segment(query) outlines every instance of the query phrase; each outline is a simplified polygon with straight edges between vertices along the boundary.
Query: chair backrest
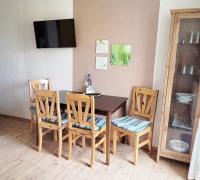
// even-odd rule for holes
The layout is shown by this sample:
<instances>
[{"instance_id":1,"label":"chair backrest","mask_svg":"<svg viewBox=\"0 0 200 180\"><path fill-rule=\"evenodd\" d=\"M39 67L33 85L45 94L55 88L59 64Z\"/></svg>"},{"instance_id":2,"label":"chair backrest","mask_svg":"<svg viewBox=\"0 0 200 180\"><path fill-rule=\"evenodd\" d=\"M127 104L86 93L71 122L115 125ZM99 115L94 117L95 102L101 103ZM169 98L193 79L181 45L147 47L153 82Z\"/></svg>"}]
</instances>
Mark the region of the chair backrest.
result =
<instances>
[{"instance_id":1,"label":"chair backrest","mask_svg":"<svg viewBox=\"0 0 200 180\"><path fill-rule=\"evenodd\" d=\"M157 103L158 90L155 90L147 88L134 87L133 89L132 100L132 104L130 112L131 115L134 115L149 119L149 121L153 123L155 116L156 109Z\"/></svg>"},{"instance_id":2,"label":"chair backrest","mask_svg":"<svg viewBox=\"0 0 200 180\"><path fill-rule=\"evenodd\" d=\"M73 94L68 94L66 95L67 107L68 120L69 120L68 124L69 128L73 128L72 125L73 124L80 126L87 126L91 127L92 132L96 131L95 130L95 121L94 102L94 97L81 94L77 94L71 93ZM87 121L89 117L91 117L90 121Z\"/></svg>"},{"instance_id":3,"label":"chair backrest","mask_svg":"<svg viewBox=\"0 0 200 180\"><path fill-rule=\"evenodd\" d=\"M57 120L57 123L60 127L61 125L61 121L60 104L59 93L58 91L40 90L36 90L36 98L35 96L36 104L36 108L38 120L38 124L39 123L43 120L42 119L46 120L45 119Z\"/></svg>"},{"instance_id":4,"label":"chair backrest","mask_svg":"<svg viewBox=\"0 0 200 180\"><path fill-rule=\"evenodd\" d=\"M30 106L35 106L35 94L36 90L51 90L51 84L49 79L41 79L39 80L31 80L27 81L29 82L29 94L30 102Z\"/></svg>"}]
</instances>

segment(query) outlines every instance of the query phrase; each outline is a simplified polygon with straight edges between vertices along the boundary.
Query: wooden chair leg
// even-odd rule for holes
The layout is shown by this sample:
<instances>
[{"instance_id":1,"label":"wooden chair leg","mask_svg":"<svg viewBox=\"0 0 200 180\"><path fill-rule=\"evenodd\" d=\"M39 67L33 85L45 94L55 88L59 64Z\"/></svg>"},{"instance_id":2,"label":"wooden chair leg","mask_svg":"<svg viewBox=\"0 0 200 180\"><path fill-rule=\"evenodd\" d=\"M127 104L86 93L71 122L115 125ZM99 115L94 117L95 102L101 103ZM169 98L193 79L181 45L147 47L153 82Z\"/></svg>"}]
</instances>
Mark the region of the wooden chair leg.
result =
<instances>
[{"instance_id":1,"label":"wooden chair leg","mask_svg":"<svg viewBox=\"0 0 200 180\"><path fill-rule=\"evenodd\" d=\"M70 160L71 159L72 147L72 134L71 130L68 130L68 155L67 159Z\"/></svg>"},{"instance_id":2,"label":"wooden chair leg","mask_svg":"<svg viewBox=\"0 0 200 180\"><path fill-rule=\"evenodd\" d=\"M58 152L58 157L60 158L62 155L62 141L63 143L62 136L62 131L61 127L58 131L58 139L59 143ZM54 132L55 132L55 131L54 130Z\"/></svg>"},{"instance_id":3,"label":"wooden chair leg","mask_svg":"<svg viewBox=\"0 0 200 180\"><path fill-rule=\"evenodd\" d=\"M54 130L54 141L58 141L58 131L56 130Z\"/></svg>"},{"instance_id":4,"label":"wooden chair leg","mask_svg":"<svg viewBox=\"0 0 200 180\"><path fill-rule=\"evenodd\" d=\"M103 153L106 154L106 133L104 136L105 139L103 143Z\"/></svg>"},{"instance_id":5,"label":"wooden chair leg","mask_svg":"<svg viewBox=\"0 0 200 180\"><path fill-rule=\"evenodd\" d=\"M38 151L41 152L42 148L42 142L43 138L42 131L42 127L40 126L38 126L38 134L39 138L38 136L39 141L38 144Z\"/></svg>"},{"instance_id":6,"label":"wooden chair leg","mask_svg":"<svg viewBox=\"0 0 200 180\"><path fill-rule=\"evenodd\" d=\"M37 122L34 128L36 130L33 130L37 133L34 134L34 139L37 141L35 142L36 144L37 147L39 143L39 132L37 131L39 131L38 127L38 123Z\"/></svg>"},{"instance_id":7,"label":"wooden chair leg","mask_svg":"<svg viewBox=\"0 0 200 180\"><path fill-rule=\"evenodd\" d=\"M113 129L113 146L112 153L115 154L116 153L117 145L117 130L115 129Z\"/></svg>"},{"instance_id":8,"label":"wooden chair leg","mask_svg":"<svg viewBox=\"0 0 200 180\"><path fill-rule=\"evenodd\" d=\"M138 161L138 157L139 143L139 136L136 135L134 138L135 142L134 149L134 164L137 165Z\"/></svg>"},{"instance_id":9,"label":"wooden chair leg","mask_svg":"<svg viewBox=\"0 0 200 180\"><path fill-rule=\"evenodd\" d=\"M152 131L150 131L148 135L149 143L148 142L148 147L150 155L152 154Z\"/></svg>"},{"instance_id":10,"label":"wooden chair leg","mask_svg":"<svg viewBox=\"0 0 200 180\"><path fill-rule=\"evenodd\" d=\"M85 148L85 136L82 136L82 148Z\"/></svg>"},{"instance_id":11,"label":"wooden chair leg","mask_svg":"<svg viewBox=\"0 0 200 180\"><path fill-rule=\"evenodd\" d=\"M91 146L92 150L91 155L91 160L90 167L92 167L94 163L95 157L95 138L93 135L92 140Z\"/></svg>"},{"instance_id":12,"label":"wooden chair leg","mask_svg":"<svg viewBox=\"0 0 200 180\"><path fill-rule=\"evenodd\" d=\"M31 114L31 133L35 132L34 131L34 116L35 115Z\"/></svg>"},{"instance_id":13,"label":"wooden chair leg","mask_svg":"<svg viewBox=\"0 0 200 180\"><path fill-rule=\"evenodd\" d=\"M73 134L70 136L72 136L72 140L77 136ZM72 144L74 147L76 145L76 141L75 140Z\"/></svg>"},{"instance_id":14,"label":"wooden chair leg","mask_svg":"<svg viewBox=\"0 0 200 180\"><path fill-rule=\"evenodd\" d=\"M157 164L160 160L159 151L158 153L159 149L157 152L156 160Z\"/></svg>"}]
</instances>

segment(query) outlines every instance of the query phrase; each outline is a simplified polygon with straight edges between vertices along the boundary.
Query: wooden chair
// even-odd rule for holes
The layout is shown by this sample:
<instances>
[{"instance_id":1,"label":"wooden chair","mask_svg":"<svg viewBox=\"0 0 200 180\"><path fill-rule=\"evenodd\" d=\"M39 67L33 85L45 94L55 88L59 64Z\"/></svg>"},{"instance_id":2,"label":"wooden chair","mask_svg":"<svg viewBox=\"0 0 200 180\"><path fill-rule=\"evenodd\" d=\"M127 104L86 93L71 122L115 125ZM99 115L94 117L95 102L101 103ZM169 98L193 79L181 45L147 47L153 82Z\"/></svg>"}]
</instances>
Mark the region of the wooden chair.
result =
<instances>
[{"instance_id":1,"label":"wooden chair","mask_svg":"<svg viewBox=\"0 0 200 180\"><path fill-rule=\"evenodd\" d=\"M58 157L61 157L62 151L62 144L63 140L67 138L67 135L63 136L62 134L62 130L66 128L67 128L67 122L68 122L67 118L67 114L62 114L61 116L60 107L60 102L59 95L58 91L38 90L36 92L36 107L38 122L38 133L39 137L38 150L40 152L42 148L42 144L43 136L47 133L52 130L58 132L58 141L59 145L58 152ZM48 129L44 132L43 133L43 129Z\"/></svg>"},{"instance_id":2,"label":"wooden chair","mask_svg":"<svg viewBox=\"0 0 200 180\"><path fill-rule=\"evenodd\" d=\"M31 132L33 132L33 129L34 127L37 123L36 111L35 94L36 90L51 90L51 83L49 79L42 79L38 80L30 80L28 81L29 85L29 93L30 103L31 119Z\"/></svg>"},{"instance_id":3,"label":"wooden chair","mask_svg":"<svg viewBox=\"0 0 200 180\"><path fill-rule=\"evenodd\" d=\"M151 154L152 146L152 138L154 123L157 101L158 92L159 91L146 88L133 87L133 91L132 100L132 105L131 107L129 116L127 116L112 120L113 136L113 154L117 153L116 152L117 141L118 137L128 136L129 138L133 137L134 139L134 164L136 165L138 162L138 152L139 148L148 145L148 147ZM147 136L146 138L144 137Z\"/></svg>"},{"instance_id":4,"label":"wooden chair","mask_svg":"<svg viewBox=\"0 0 200 180\"><path fill-rule=\"evenodd\" d=\"M83 136L87 138L91 139L91 146L92 152L91 156L90 167L92 167L94 163L95 156L95 152L96 148L103 144L103 152L106 153L106 132L105 134L106 126L106 120L105 118L95 117L95 108L94 97L80 94L68 94L66 99L67 103L67 111L69 123L68 121L68 159L71 159L72 147L73 141ZM100 141L96 142L96 137L100 137Z\"/></svg>"}]
</instances>

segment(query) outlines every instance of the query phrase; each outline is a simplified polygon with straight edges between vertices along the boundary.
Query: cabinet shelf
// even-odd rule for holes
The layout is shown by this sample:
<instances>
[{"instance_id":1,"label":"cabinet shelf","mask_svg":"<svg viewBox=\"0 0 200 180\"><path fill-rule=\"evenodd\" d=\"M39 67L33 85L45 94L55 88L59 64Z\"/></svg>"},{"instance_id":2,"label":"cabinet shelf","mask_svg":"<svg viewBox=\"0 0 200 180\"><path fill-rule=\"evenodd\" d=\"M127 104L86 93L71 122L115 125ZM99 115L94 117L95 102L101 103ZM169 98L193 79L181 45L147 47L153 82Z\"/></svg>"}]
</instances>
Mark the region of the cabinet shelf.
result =
<instances>
[{"instance_id":1,"label":"cabinet shelf","mask_svg":"<svg viewBox=\"0 0 200 180\"><path fill-rule=\"evenodd\" d=\"M179 130L184 130L192 132L190 131L192 131L192 127L188 126L183 127L185 126L179 126L171 125L170 129L171 128Z\"/></svg>"},{"instance_id":2,"label":"cabinet shelf","mask_svg":"<svg viewBox=\"0 0 200 180\"><path fill-rule=\"evenodd\" d=\"M178 47L183 47L190 48L193 47L191 48L195 47L199 47L198 48L200 47L200 43L196 44L198 43L191 43L193 44L189 43L178 43Z\"/></svg>"},{"instance_id":3,"label":"cabinet shelf","mask_svg":"<svg viewBox=\"0 0 200 180\"><path fill-rule=\"evenodd\" d=\"M184 74L180 72L175 72L174 74L179 76L183 76L192 78L196 78L198 76L194 74Z\"/></svg>"},{"instance_id":4,"label":"cabinet shelf","mask_svg":"<svg viewBox=\"0 0 200 180\"><path fill-rule=\"evenodd\" d=\"M181 130L182 129L190 131L192 131L192 126L191 128L190 122L186 121L187 122L181 122L181 120L178 121L180 122L174 122L174 120L172 120L170 128L171 127L172 128L176 128Z\"/></svg>"},{"instance_id":5,"label":"cabinet shelf","mask_svg":"<svg viewBox=\"0 0 200 180\"><path fill-rule=\"evenodd\" d=\"M176 103L180 105L192 105L192 102L186 103L177 101L176 99L174 102L175 103Z\"/></svg>"}]
</instances>

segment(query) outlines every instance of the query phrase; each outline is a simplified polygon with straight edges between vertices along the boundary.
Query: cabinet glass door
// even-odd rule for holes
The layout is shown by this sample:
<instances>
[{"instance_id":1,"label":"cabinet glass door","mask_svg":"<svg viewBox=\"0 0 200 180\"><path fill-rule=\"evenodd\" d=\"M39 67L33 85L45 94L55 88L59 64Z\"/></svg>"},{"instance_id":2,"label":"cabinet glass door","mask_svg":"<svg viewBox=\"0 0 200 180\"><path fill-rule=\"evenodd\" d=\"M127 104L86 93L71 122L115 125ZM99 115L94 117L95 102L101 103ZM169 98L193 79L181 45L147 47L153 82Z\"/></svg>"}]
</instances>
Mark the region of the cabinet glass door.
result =
<instances>
[{"instance_id":1,"label":"cabinet glass door","mask_svg":"<svg viewBox=\"0 0 200 180\"><path fill-rule=\"evenodd\" d=\"M192 131L194 127L195 115L197 104L197 95L199 86L200 64L200 19L195 18L193 19L184 19L180 20L180 25L178 37L177 47L176 60L174 72L171 101L169 118L168 125L166 144L166 149L175 152L179 153L190 154L191 147L192 141Z\"/></svg>"}]
</instances>

